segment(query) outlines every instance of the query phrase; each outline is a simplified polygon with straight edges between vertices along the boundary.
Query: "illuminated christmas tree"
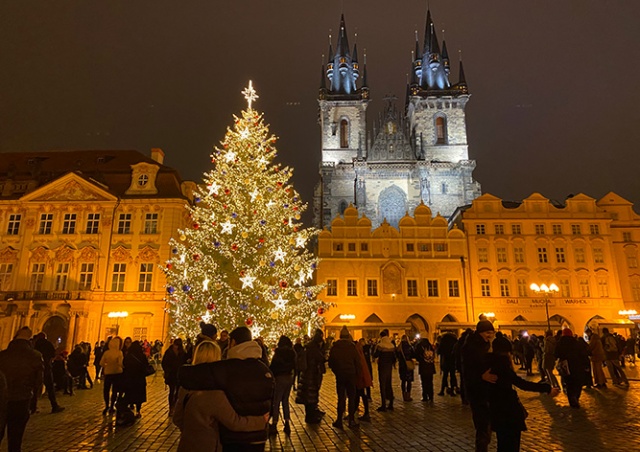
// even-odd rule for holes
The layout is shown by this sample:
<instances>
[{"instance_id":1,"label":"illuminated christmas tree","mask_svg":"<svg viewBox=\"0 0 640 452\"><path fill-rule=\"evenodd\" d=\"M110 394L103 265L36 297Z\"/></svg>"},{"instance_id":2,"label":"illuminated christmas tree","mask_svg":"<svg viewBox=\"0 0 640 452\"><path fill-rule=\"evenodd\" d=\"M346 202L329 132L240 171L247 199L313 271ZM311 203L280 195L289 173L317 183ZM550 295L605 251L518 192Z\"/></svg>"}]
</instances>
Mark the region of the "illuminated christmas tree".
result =
<instances>
[{"instance_id":1,"label":"illuminated christmas tree","mask_svg":"<svg viewBox=\"0 0 640 452\"><path fill-rule=\"evenodd\" d=\"M196 189L193 205L188 207L191 226L179 232L179 238L171 240L172 258L166 263L167 295L173 335L194 337L198 332L200 321L212 322L220 328L230 329L243 325L249 326L255 336L261 335L272 340L281 334L295 335L307 332L307 328L320 326L322 313L328 306L316 298L322 286L312 285L312 278L318 261L308 249L309 240L317 234L317 230L303 227L299 220L306 206L288 181L292 175L292 169L271 163L276 156L275 138L263 121L263 116L251 107L258 96L250 83L243 92L249 107L235 121L233 128L228 128L224 139L211 155L213 169L205 174L204 183Z\"/></svg>"}]
</instances>

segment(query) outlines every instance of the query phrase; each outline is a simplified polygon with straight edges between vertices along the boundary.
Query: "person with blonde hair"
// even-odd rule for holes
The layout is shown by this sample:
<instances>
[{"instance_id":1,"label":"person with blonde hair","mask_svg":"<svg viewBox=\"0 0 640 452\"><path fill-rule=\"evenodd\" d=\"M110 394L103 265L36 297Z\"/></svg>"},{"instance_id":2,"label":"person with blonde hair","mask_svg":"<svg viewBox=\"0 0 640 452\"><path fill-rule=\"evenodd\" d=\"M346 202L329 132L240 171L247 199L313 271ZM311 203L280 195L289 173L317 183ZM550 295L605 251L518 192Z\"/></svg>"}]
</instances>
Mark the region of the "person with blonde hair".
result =
<instances>
[{"instance_id":1,"label":"person with blonde hair","mask_svg":"<svg viewBox=\"0 0 640 452\"><path fill-rule=\"evenodd\" d=\"M223 390L187 390L184 386L179 389L178 398L175 408L173 422L181 430L178 452L185 451L191 452L202 451L210 452L223 450L219 434L219 423L231 430L241 432L248 432L265 429L269 416L268 412L260 416L239 416L230 403ZM214 342L210 341L203 341L196 346L191 365L186 367L197 367L209 363L220 361L221 355L220 347ZM189 378L197 376L192 373L182 373L180 383L190 385Z\"/></svg>"},{"instance_id":2,"label":"person with blonde hair","mask_svg":"<svg viewBox=\"0 0 640 452\"><path fill-rule=\"evenodd\" d=\"M100 361L100 365L103 370L104 379L103 394L105 403L105 407L102 414L105 415L109 412L114 414L115 410L115 405L121 392L121 380L123 372L123 365L122 338L118 336L110 338L107 342L107 349L103 354Z\"/></svg>"}]
</instances>

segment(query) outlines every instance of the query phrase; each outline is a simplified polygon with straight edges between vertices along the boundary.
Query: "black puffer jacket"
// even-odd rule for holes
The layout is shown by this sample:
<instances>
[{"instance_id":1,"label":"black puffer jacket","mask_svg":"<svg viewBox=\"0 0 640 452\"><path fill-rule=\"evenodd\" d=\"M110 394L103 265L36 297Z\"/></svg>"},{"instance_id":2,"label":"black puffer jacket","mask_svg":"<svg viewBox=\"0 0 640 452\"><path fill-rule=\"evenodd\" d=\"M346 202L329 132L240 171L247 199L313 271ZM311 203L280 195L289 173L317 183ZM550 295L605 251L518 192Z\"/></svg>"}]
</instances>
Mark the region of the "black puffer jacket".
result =
<instances>
[{"instance_id":1,"label":"black puffer jacket","mask_svg":"<svg viewBox=\"0 0 640 452\"><path fill-rule=\"evenodd\" d=\"M187 364L181 368L178 374L178 379L181 386L190 390L223 390L235 410L239 415L246 416L252 415L257 416L270 412L275 382L272 373L262 360L257 358L249 358L245 359L231 359L192 366ZM221 424L220 429L220 436L223 444L240 444L265 442L268 437L267 429L253 432L235 432L227 430Z\"/></svg>"},{"instance_id":2,"label":"black puffer jacket","mask_svg":"<svg viewBox=\"0 0 640 452\"><path fill-rule=\"evenodd\" d=\"M321 336L317 336L305 346L306 364L306 369L301 372L296 396L296 403L301 404L309 404L307 405L317 404L319 400L319 391L322 383L323 375L326 371L325 366L325 356L322 348L324 343Z\"/></svg>"},{"instance_id":3,"label":"black puffer jacket","mask_svg":"<svg viewBox=\"0 0 640 452\"><path fill-rule=\"evenodd\" d=\"M41 353L33 349L28 341L24 339L15 339L9 343L7 350L0 351L0 371L6 376L8 391L8 401L19 401L30 400L33 396L34 392L39 389L43 381L44 364Z\"/></svg>"},{"instance_id":4,"label":"black puffer jacket","mask_svg":"<svg viewBox=\"0 0 640 452\"><path fill-rule=\"evenodd\" d=\"M360 358L354 343L348 339L340 339L334 343L330 351L329 358L329 366L335 375L341 377L356 377L361 371Z\"/></svg>"}]
</instances>

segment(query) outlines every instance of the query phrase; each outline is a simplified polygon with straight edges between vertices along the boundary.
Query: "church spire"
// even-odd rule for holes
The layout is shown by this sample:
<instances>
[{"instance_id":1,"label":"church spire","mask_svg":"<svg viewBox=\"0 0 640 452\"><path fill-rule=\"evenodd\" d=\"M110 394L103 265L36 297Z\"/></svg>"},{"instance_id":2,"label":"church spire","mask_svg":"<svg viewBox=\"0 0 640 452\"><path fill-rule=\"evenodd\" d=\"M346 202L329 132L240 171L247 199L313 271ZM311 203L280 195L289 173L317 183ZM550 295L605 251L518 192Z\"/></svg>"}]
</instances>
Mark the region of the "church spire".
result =
<instances>
[{"instance_id":1,"label":"church spire","mask_svg":"<svg viewBox=\"0 0 640 452\"><path fill-rule=\"evenodd\" d=\"M330 35L329 58L327 65L326 75L330 82L327 92L330 95L358 95L357 81L360 77L360 69L358 59L357 42L353 48L353 53L351 53L349 46L344 14L342 14L340 20L339 32L334 54Z\"/></svg>"},{"instance_id":2,"label":"church spire","mask_svg":"<svg viewBox=\"0 0 640 452\"><path fill-rule=\"evenodd\" d=\"M449 59L446 44L443 40L443 50L441 51L430 10L428 8L425 29L424 46L422 50L422 58L419 58L417 53L414 63L414 69L419 82L419 88L422 90L447 90L451 86L448 78L449 72Z\"/></svg>"}]
</instances>

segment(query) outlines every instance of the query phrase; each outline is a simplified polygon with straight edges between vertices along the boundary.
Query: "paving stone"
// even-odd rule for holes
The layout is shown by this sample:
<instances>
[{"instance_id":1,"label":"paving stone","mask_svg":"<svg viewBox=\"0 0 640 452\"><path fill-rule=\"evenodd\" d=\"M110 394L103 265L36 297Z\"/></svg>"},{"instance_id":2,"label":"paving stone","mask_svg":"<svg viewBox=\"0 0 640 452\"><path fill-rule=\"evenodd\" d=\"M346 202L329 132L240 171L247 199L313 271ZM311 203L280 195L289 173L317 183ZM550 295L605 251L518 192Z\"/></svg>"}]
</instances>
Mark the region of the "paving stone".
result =
<instances>
[{"instance_id":1,"label":"paving stone","mask_svg":"<svg viewBox=\"0 0 640 452\"><path fill-rule=\"evenodd\" d=\"M376 387L372 392L372 423L361 423L358 429L335 430L331 426L336 414L335 379L328 372L322 386L320 408L327 413L321 424L312 426L304 424L304 408L292 402L292 432L290 438L283 435L281 423L278 435L269 439L267 451L472 451L474 442L474 431L469 408L461 405L459 397L437 397L433 404L420 402L419 381L414 382L413 403L396 400L394 412L378 413L379 397ZM102 416L102 384L98 381L93 390L77 391L73 397L59 395L58 400L67 410L58 414L51 414L48 399L43 397L38 404L41 412L32 416L26 431L23 446L24 452L149 451L167 452L177 449L179 432L168 417L167 392L160 372L148 379L147 402L142 407L142 418L131 427L115 427L113 415ZM628 375L633 378L630 389L611 387L604 390L585 390L581 399L582 410L571 409L564 394L554 399L544 395L520 392L520 397L529 413L527 423L529 430L523 433L522 452L594 450L640 450L640 432L637 415L640 411L640 385L637 368L627 368ZM394 374L394 393L400 395L399 381ZM490 450L495 451L495 435ZM6 438L0 450L6 451Z\"/></svg>"}]
</instances>

